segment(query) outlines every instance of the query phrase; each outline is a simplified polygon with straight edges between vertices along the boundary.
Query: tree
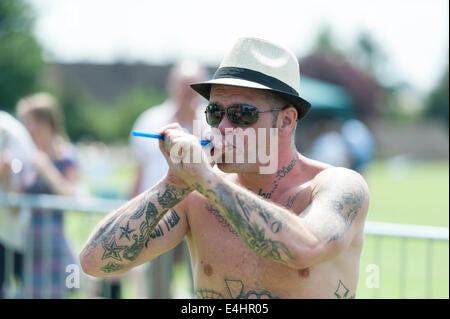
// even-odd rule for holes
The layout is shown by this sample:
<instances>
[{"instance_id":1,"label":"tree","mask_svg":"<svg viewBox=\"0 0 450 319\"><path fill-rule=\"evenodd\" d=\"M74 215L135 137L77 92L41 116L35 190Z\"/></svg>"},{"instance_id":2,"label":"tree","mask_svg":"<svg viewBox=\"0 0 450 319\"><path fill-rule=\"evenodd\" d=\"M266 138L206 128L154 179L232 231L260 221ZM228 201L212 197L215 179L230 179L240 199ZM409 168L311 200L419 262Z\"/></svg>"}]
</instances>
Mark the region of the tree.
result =
<instances>
[{"instance_id":1,"label":"tree","mask_svg":"<svg viewBox=\"0 0 450 319\"><path fill-rule=\"evenodd\" d=\"M320 31L317 37L316 43L316 47L314 51L319 52L325 55L340 56L344 55L342 53L337 47L335 43L333 33L330 26L324 26Z\"/></svg>"},{"instance_id":2,"label":"tree","mask_svg":"<svg viewBox=\"0 0 450 319\"><path fill-rule=\"evenodd\" d=\"M300 64L300 69L303 75L309 76L323 81L339 85L345 88L352 98L357 115L365 119L378 113L379 101L382 92L377 82L366 72L353 64L343 56L336 56L320 53L314 53L304 58L303 58Z\"/></svg>"},{"instance_id":3,"label":"tree","mask_svg":"<svg viewBox=\"0 0 450 319\"><path fill-rule=\"evenodd\" d=\"M303 75L309 76L320 80L342 86L350 95L354 104L357 116L365 119L378 113L380 105L379 101L382 97L382 90L375 78L370 73L370 71L358 66L348 54L338 48L330 27L324 27L318 35L316 40L316 44L311 54L300 60L300 69ZM377 55L378 49L375 48L375 44L370 39L368 35L362 35L359 39L359 45L364 47L365 53L369 57L374 59Z\"/></svg>"},{"instance_id":4,"label":"tree","mask_svg":"<svg viewBox=\"0 0 450 319\"><path fill-rule=\"evenodd\" d=\"M33 93L38 86L41 72L43 69L44 64L42 60L42 49L36 40L32 32L34 21L31 8L22 0L0 0L0 109L12 111L20 98L25 95Z\"/></svg>"},{"instance_id":5,"label":"tree","mask_svg":"<svg viewBox=\"0 0 450 319\"><path fill-rule=\"evenodd\" d=\"M428 114L433 117L439 118L445 121L448 126L449 116L449 69L447 65L447 69L444 74L440 82L430 95L429 99Z\"/></svg>"},{"instance_id":6,"label":"tree","mask_svg":"<svg viewBox=\"0 0 450 319\"><path fill-rule=\"evenodd\" d=\"M363 30L358 36L356 42L357 59L358 58L361 60L362 64L372 76L378 77L380 72L380 71L384 71L383 68L386 60L386 56L381 47L369 32Z\"/></svg>"}]
</instances>

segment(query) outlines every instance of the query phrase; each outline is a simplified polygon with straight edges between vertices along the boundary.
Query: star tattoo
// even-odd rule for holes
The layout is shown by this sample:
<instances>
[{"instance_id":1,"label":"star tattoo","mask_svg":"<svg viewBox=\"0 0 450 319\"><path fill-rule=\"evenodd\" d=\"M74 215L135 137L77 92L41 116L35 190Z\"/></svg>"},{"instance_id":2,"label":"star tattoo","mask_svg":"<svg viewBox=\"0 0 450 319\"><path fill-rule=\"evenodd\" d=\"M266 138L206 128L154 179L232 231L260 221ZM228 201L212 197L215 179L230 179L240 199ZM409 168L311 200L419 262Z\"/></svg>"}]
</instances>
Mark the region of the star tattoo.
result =
<instances>
[{"instance_id":1,"label":"star tattoo","mask_svg":"<svg viewBox=\"0 0 450 319\"><path fill-rule=\"evenodd\" d=\"M103 260L107 258L111 258L115 259L119 261L123 261L122 260L119 254L120 251L126 248L126 246L117 246L114 236L109 243L103 243L102 245L105 251L102 257L102 261Z\"/></svg>"},{"instance_id":2,"label":"star tattoo","mask_svg":"<svg viewBox=\"0 0 450 319\"><path fill-rule=\"evenodd\" d=\"M130 239L129 234L135 231L135 230L130 229L129 226L129 222L128 220L126 227L122 227L122 225L120 228L122 232L119 239L121 239L124 235L129 241Z\"/></svg>"}]
</instances>

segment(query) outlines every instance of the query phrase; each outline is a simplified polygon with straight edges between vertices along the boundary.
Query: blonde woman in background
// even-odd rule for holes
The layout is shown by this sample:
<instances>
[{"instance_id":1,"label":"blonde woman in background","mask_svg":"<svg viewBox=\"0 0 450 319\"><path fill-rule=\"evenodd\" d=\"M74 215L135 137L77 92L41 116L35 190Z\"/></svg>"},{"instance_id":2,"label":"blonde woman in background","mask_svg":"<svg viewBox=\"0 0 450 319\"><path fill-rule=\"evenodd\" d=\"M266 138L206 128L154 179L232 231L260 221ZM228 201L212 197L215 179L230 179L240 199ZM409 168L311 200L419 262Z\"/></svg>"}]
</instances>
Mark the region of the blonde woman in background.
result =
<instances>
[{"instance_id":1,"label":"blonde woman in background","mask_svg":"<svg viewBox=\"0 0 450 319\"><path fill-rule=\"evenodd\" d=\"M37 148L32 160L34 166L37 173L25 190L27 193L38 194L51 194L67 196L75 195L77 187L78 171L75 156L75 148L70 143L65 132L63 119L56 99L48 93L38 93L23 98L18 102L17 112L31 136ZM63 211L34 208L31 219L31 231L28 242L32 251L31 263L28 263L33 269L26 269L25 276L32 276L26 281L25 290L26 295L35 298L66 298L68 291L65 284L65 269L68 264L72 264L75 260L71 250L65 238L63 228Z\"/></svg>"}]
</instances>

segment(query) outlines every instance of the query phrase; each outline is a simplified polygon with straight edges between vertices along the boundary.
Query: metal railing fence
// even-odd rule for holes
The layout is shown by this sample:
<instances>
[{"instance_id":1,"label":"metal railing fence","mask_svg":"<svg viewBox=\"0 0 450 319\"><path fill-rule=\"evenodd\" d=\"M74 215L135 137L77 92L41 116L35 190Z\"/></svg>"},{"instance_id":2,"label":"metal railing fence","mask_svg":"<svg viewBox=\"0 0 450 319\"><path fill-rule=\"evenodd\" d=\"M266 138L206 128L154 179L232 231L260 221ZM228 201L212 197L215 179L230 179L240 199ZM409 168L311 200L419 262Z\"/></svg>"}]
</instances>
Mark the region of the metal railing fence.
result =
<instances>
[{"instance_id":1,"label":"metal railing fence","mask_svg":"<svg viewBox=\"0 0 450 319\"><path fill-rule=\"evenodd\" d=\"M52 195L25 195L0 192L0 207L17 207L23 209L40 209L45 217L41 227L42 247L40 251L42 255L40 268L44 270L41 278L32 278L33 268L37 266L32 264L33 256L33 243L28 242L25 246L23 262L23 287L32 286L38 281L42 290L38 296L45 298L52 298L51 287L51 279L56 275L51 271L55 262L52 258L52 231L49 226L50 222L45 222L45 218L50 218L52 212L56 211L65 212L76 212L81 214L81 224L82 230L90 232L99 219L106 214L116 209L127 201L97 198L75 198ZM387 238L394 238L400 241L398 275L398 284L399 298L404 298L407 287L406 274L408 266L407 259L407 245L413 240L423 240L427 242L424 254L426 278L423 288L425 297L432 298L433 271L435 260L434 246L436 242L445 242L448 246L449 232L448 227L422 226L368 221L365 225L365 237L375 239L374 250L374 259L376 264L382 264L382 243ZM148 289L148 296L155 298L169 298L174 297L170 292L170 282L174 257L173 253L169 253L157 263L153 263L147 270L147 286L154 289ZM10 291L12 286L19 287L14 278L16 260L13 252L5 248L3 272L4 284L3 291ZM77 297L85 298L96 297L91 284L83 284L77 291ZM33 293L24 288L21 294L6 294L5 297L32 298ZM102 296L106 298L111 297L111 281L103 280L103 287L106 292ZM189 255L184 241L182 247L183 252L182 257L185 263L190 266ZM380 289L374 289L373 298L383 297ZM78 238L69 238L69 242L74 243ZM67 278L69 273L58 274ZM159 272L159 276L154 275Z\"/></svg>"}]
</instances>

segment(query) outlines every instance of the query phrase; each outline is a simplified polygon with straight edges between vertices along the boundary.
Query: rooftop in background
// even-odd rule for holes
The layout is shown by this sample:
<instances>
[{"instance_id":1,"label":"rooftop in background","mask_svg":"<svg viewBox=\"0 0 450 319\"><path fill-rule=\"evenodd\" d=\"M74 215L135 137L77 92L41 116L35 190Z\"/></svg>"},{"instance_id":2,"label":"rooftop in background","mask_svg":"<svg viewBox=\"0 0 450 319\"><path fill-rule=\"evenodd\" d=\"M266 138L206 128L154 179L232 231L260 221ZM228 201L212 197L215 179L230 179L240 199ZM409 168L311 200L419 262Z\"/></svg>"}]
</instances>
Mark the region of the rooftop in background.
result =
<instances>
[{"instance_id":1,"label":"rooftop in background","mask_svg":"<svg viewBox=\"0 0 450 319\"><path fill-rule=\"evenodd\" d=\"M74 85L103 102L111 102L129 90L137 88L154 88L163 92L165 89L165 82L171 65L118 64L62 64L57 63L48 65L49 74L54 82L72 86ZM309 101L312 105L310 113L319 115L323 113L332 114L339 116L350 117L353 115L353 106L350 96L343 87L304 76L302 76L300 87L302 97ZM209 74L214 74L216 67L208 67Z\"/></svg>"}]
</instances>

